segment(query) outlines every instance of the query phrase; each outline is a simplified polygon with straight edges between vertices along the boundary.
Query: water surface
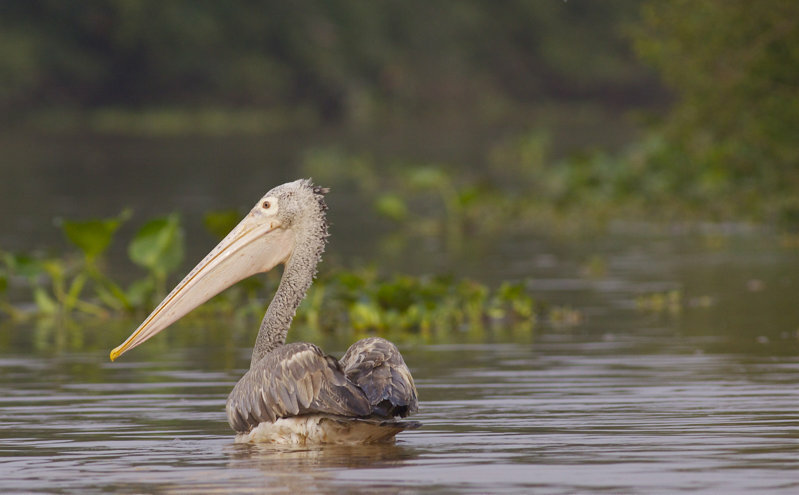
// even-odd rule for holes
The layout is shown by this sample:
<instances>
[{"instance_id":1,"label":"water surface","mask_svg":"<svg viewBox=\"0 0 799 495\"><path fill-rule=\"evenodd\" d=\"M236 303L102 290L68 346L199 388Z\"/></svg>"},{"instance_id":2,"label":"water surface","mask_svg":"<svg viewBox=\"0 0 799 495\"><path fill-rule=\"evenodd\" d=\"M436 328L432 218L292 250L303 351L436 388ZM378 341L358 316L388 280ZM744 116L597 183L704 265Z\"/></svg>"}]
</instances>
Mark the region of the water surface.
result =
<instances>
[{"instance_id":1,"label":"water surface","mask_svg":"<svg viewBox=\"0 0 799 495\"><path fill-rule=\"evenodd\" d=\"M249 329L214 330L182 325L111 364L106 353L131 331L127 324L113 324L83 337L87 342L54 346L55 338L32 326L4 326L0 362L0 485L4 493L215 493L530 493L620 492L795 493L799 488L799 351L793 279L797 266L796 253L756 234L731 235L720 245L701 236L652 235L631 237L618 234L572 248L538 239L516 239L504 247L518 278L531 274L530 289L541 299L568 303L583 313L583 323L571 326L543 324L521 334L505 327L442 336L432 340L408 339L400 345L420 389L422 429L401 434L396 445L292 449L234 444L224 416L225 397L248 363ZM684 293L681 312L638 311L634 299L644 291L678 288ZM589 252L606 257L608 272L598 278L585 275L580 267ZM325 349L340 355L352 338L345 335L322 338ZM490 259L487 266L507 266L508 259ZM232 332L246 337L229 340Z\"/></svg>"},{"instance_id":2,"label":"water surface","mask_svg":"<svg viewBox=\"0 0 799 495\"><path fill-rule=\"evenodd\" d=\"M169 330L110 364L107 353L127 336L139 321L74 322L57 326L46 319L19 325L0 319L0 490L4 493L553 493L597 492L620 493L696 492L717 493L799 492L799 309L795 276L799 271L799 252L765 231L737 226L713 226L693 230L617 225L601 235L567 237L533 232L468 240L478 246L473 253L454 256L437 243L408 243L400 259L380 259L381 267L419 273L441 270L495 284L503 280L522 281L539 301L571 307L582 317L576 326L542 321L531 328L501 325L425 337L413 335L397 340L419 386L422 429L401 434L396 445L289 449L235 444L223 412L226 396L249 362L249 349L258 323L190 322ZM51 219L114 215L124 207L135 207L138 216L122 228L126 239L144 218L173 211L182 212L188 229L187 269L215 242L201 230L200 215L209 209L247 207L270 186L298 177L303 154L311 146L341 143L341 136L275 136L268 137L159 139L83 136L1 138L4 179L0 203L0 245L3 249L63 251L63 239ZM374 145L379 166L412 146L411 162L465 162L485 154L494 136L421 132L360 137ZM344 190L329 194L332 237L328 257L357 267L360 259L372 259L380 236L365 221L363 201ZM354 340L344 328L335 336L293 329L290 338L310 338L337 356ZM638 297L677 289L681 296L676 308L638 310ZM132 271L120 242L113 245L109 263L115 275ZM591 131L583 143L604 141L603 134Z\"/></svg>"}]
</instances>

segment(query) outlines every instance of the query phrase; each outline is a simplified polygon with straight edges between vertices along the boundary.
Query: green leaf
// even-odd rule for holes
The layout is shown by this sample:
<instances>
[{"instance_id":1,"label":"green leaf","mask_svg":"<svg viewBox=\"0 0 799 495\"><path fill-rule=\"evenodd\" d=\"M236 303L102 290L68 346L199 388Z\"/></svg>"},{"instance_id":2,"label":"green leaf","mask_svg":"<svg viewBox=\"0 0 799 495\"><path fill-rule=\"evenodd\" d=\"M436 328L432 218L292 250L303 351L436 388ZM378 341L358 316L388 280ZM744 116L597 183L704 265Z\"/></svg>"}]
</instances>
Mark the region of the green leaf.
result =
<instances>
[{"instance_id":1,"label":"green leaf","mask_svg":"<svg viewBox=\"0 0 799 495\"><path fill-rule=\"evenodd\" d=\"M164 276L178 268L184 257L184 236L179 217L176 213L166 217L153 220L145 224L137 233L129 245L128 252L131 260L137 264L160 276Z\"/></svg>"},{"instance_id":2,"label":"green leaf","mask_svg":"<svg viewBox=\"0 0 799 495\"><path fill-rule=\"evenodd\" d=\"M55 259L49 259L41 262L41 266L44 271L50 276L52 280L57 281L64 281L65 268L64 264L61 260Z\"/></svg>"},{"instance_id":3,"label":"green leaf","mask_svg":"<svg viewBox=\"0 0 799 495\"><path fill-rule=\"evenodd\" d=\"M33 297L34 295L34 301L40 312L44 314L53 314L57 312L58 305L52 297L41 287L38 287L34 289Z\"/></svg>"},{"instance_id":4,"label":"green leaf","mask_svg":"<svg viewBox=\"0 0 799 495\"><path fill-rule=\"evenodd\" d=\"M95 291L95 295L99 298L102 303L111 308L118 309L133 310L133 305L129 300L127 294L118 285L108 278L98 272L91 275L95 283L93 286Z\"/></svg>"},{"instance_id":5,"label":"green leaf","mask_svg":"<svg viewBox=\"0 0 799 495\"><path fill-rule=\"evenodd\" d=\"M361 331L363 330L376 329L380 327L381 315L379 308L373 304L360 302L355 302L349 309L349 313L350 323L353 329Z\"/></svg>"},{"instance_id":6,"label":"green leaf","mask_svg":"<svg viewBox=\"0 0 799 495\"><path fill-rule=\"evenodd\" d=\"M148 303L152 295L155 291L155 285L153 279L150 277L146 277L133 282L128 288L126 292L127 298L132 306L139 308Z\"/></svg>"},{"instance_id":7,"label":"green leaf","mask_svg":"<svg viewBox=\"0 0 799 495\"><path fill-rule=\"evenodd\" d=\"M4 293L7 291L8 287L8 279L6 275L4 273L0 273L0 294Z\"/></svg>"},{"instance_id":8,"label":"green leaf","mask_svg":"<svg viewBox=\"0 0 799 495\"><path fill-rule=\"evenodd\" d=\"M65 310L69 311L75 306L80 299L80 295L87 281L88 277L84 272L76 276L72 281L63 302Z\"/></svg>"},{"instance_id":9,"label":"green leaf","mask_svg":"<svg viewBox=\"0 0 799 495\"><path fill-rule=\"evenodd\" d=\"M95 219L83 221L63 221L61 226L64 233L69 241L80 249L88 259L94 259L106 251L120 225L130 217L130 211L126 210L119 214L116 218L106 219Z\"/></svg>"},{"instance_id":10,"label":"green leaf","mask_svg":"<svg viewBox=\"0 0 799 495\"><path fill-rule=\"evenodd\" d=\"M476 187L468 187L458 192L457 200L459 205L464 207L469 206L473 204L479 199L481 194L480 190Z\"/></svg>"},{"instance_id":11,"label":"green leaf","mask_svg":"<svg viewBox=\"0 0 799 495\"><path fill-rule=\"evenodd\" d=\"M412 169L408 172L408 181L411 187L421 189L441 187L444 185L450 184L450 178L444 170L430 166L425 166Z\"/></svg>"},{"instance_id":12,"label":"green leaf","mask_svg":"<svg viewBox=\"0 0 799 495\"><path fill-rule=\"evenodd\" d=\"M393 194L382 194L377 200L375 206L378 213L394 221L401 221L408 217L408 209L404 201L399 195Z\"/></svg>"},{"instance_id":13,"label":"green leaf","mask_svg":"<svg viewBox=\"0 0 799 495\"><path fill-rule=\"evenodd\" d=\"M44 269L42 263L38 260L26 255L17 255L9 253L5 257L5 262L8 267L10 272L19 274L27 278L32 281L44 274Z\"/></svg>"},{"instance_id":14,"label":"green leaf","mask_svg":"<svg viewBox=\"0 0 799 495\"><path fill-rule=\"evenodd\" d=\"M234 210L225 210L221 211L213 211L206 214L203 219L203 223L207 231L219 239L224 238L238 223L242 216L240 213Z\"/></svg>"}]
</instances>

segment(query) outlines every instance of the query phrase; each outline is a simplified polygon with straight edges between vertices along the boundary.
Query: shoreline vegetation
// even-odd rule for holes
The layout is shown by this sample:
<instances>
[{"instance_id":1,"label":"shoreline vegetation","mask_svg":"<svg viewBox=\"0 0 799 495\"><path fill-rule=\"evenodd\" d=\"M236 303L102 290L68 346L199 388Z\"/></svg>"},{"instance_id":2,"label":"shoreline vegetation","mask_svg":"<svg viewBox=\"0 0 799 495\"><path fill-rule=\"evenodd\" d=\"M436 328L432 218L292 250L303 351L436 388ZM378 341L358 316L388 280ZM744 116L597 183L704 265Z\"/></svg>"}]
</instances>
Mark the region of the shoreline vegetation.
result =
<instances>
[{"instance_id":1,"label":"shoreline vegetation","mask_svg":"<svg viewBox=\"0 0 799 495\"><path fill-rule=\"evenodd\" d=\"M617 219L663 222L743 222L784 232L786 245L794 245L799 225L799 44L799 3L771 0L756 3L682 0L602 3L509 1L499 7L490 2L420 3L408 10L404 2L369 3L285 2L260 2L260 9L183 0L162 4L117 1L82 4L7 2L0 9L0 73L7 81L0 92L3 127L12 132L72 133L91 132L151 137L253 135L339 126L363 128L435 118L474 119L480 125L506 127L473 163L378 160L368 153L328 145L307 150L299 170L326 185L356 191L375 219L392 224L395 235L383 244L388 255L401 251L409 239L437 238L449 253L461 250L468 241L497 235L501 225L563 232L602 229ZM43 257L3 252L0 267L0 312L16 320L43 316L56 320L78 314L91 319L140 312L165 293L167 279L180 265L183 256L181 219L175 214L146 223L129 243L128 255L147 275L125 287L108 273L102 257L130 212L112 218L62 222L61 227L76 253ZM562 308L549 311L528 294L522 282L494 286L442 276L417 277L331 267L324 270L299 312L298 321L319 324L322 310L359 331L481 328L492 323L532 325L538 317L579 323L579 312ZM530 118L531 108L557 112L559 103L570 109L593 106L640 110L648 122L623 146L596 146L559 155L547 125ZM261 310L271 284L251 279L214 300L208 311ZM217 212L206 215L206 228L219 234L237 215ZM679 306L679 294L665 294L639 303L648 309Z\"/></svg>"},{"instance_id":2,"label":"shoreline vegetation","mask_svg":"<svg viewBox=\"0 0 799 495\"><path fill-rule=\"evenodd\" d=\"M76 322L101 321L123 317L144 316L167 292L167 280L181 265L185 248L182 222L177 214L151 220L142 226L128 244L128 256L133 263L146 271L146 275L126 285L112 278L103 259L120 226L132 216L127 209L114 218L61 222L60 228L75 251L68 256L42 257L0 252L0 313L17 322L35 320L46 326L75 326ZM335 333L339 328L347 328L356 333L408 332L423 335L453 331L483 331L487 328L500 326L529 333L546 308L529 297L523 283L503 283L494 289L473 280L442 276L381 275L374 266L351 271L340 267L324 267L296 315L296 324L313 328L319 332ZM187 319L231 318L235 321L259 319L279 280L273 272L265 276L250 277L205 304ZM220 239L239 220L237 212L215 212L205 215L205 228ZM580 318L577 313L570 315L561 307L555 315L555 319Z\"/></svg>"},{"instance_id":3,"label":"shoreline vegetation","mask_svg":"<svg viewBox=\"0 0 799 495\"><path fill-rule=\"evenodd\" d=\"M481 190L493 190L492 202L504 194L520 205L538 200L537 210L599 217L628 216L670 220L685 217L705 220L762 222L792 231L799 227L799 145L794 133L799 126L799 33L799 4L777 0L761 1L756 9L745 2L670 0L666 1L556 4L509 1L500 6L478 0L450 3L418 3L414 9L394 0L377 6L308 0L295 4L258 0L258 8L179 1L164 5L118 1L72 5L9 2L0 7L0 73L7 80L0 92L3 125L8 131L87 132L150 136L258 134L335 127L367 128L440 119L476 121L476 127L505 126L505 132L479 161L483 172L460 181L465 163L410 163L411 167L439 167L467 197L445 199L448 211L468 209L452 201L478 202ZM588 150L572 149L565 158L554 158L547 120L530 117L537 112L568 112L592 106L639 113L639 130L623 147L596 145ZM344 165L363 158L358 153L334 159ZM392 201L383 199L386 213Z\"/></svg>"}]
</instances>

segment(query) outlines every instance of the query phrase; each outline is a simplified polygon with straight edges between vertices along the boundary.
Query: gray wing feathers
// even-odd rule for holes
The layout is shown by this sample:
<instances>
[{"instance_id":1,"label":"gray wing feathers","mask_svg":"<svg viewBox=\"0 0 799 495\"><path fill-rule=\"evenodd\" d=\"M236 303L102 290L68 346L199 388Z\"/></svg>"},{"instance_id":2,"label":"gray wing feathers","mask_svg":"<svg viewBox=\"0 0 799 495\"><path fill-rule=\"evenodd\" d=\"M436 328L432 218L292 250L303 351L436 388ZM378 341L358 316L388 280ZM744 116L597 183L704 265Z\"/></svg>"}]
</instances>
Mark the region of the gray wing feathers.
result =
<instances>
[{"instance_id":1,"label":"gray wing feathers","mask_svg":"<svg viewBox=\"0 0 799 495\"><path fill-rule=\"evenodd\" d=\"M228 398L226 409L230 425L237 431L244 432L264 421L274 422L278 418L314 413L323 413L354 417L368 416L371 411L370 404L363 391L348 379L335 359L325 355L317 346L307 343L296 343L283 346L268 354L246 373L236 385Z\"/></svg>"},{"instance_id":2,"label":"gray wing feathers","mask_svg":"<svg viewBox=\"0 0 799 495\"><path fill-rule=\"evenodd\" d=\"M399 416L404 417L417 411L418 407L417 393L412 376L396 346L387 340L377 337L372 337L358 341L351 346L339 362L349 380L355 383L366 395L372 408L372 413L377 416L390 417Z\"/></svg>"}]
</instances>

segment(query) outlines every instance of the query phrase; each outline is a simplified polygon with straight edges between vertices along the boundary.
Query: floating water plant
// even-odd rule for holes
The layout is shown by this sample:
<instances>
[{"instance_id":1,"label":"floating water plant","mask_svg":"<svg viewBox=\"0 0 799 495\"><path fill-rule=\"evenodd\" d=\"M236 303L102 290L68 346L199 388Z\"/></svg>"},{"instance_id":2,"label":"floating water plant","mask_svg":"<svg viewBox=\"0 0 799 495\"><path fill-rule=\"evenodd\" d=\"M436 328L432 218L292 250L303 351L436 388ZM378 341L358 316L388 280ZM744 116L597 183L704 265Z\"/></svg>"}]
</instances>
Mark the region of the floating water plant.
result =
<instances>
[{"instance_id":1,"label":"floating water plant","mask_svg":"<svg viewBox=\"0 0 799 495\"><path fill-rule=\"evenodd\" d=\"M147 304L158 289L162 291L167 275L178 267L183 257L183 237L179 219L176 215L151 221L139 230L130 244L129 251L131 260L149 271L149 275L134 282L126 289L107 274L103 258L121 225L130 218L131 212L126 210L115 218L78 221L63 220L59 223L66 238L78 251L78 257L73 254L60 257L38 258L23 254L3 253L4 279L17 279L22 289L27 289L35 307L27 313L66 316L74 316L77 312L97 316L106 316L115 312L132 312ZM2 307L5 313L17 318L26 314L6 299Z\"/></svg>"},{"instance_id":2,"label":"floating water plant","mask_svg":"<svg viewBox=\"0 0 799 495\"><path fill-rule=\"evenodd\" d=\"M639 295L636 299L636 307L640 310L656 313L664 313L677 314L681 312L683 308L683 295L681 290L675 289L670 291L655 292Z\"/></svg>"},{"instance_id":3,"label":"floating water plant","mask_svg":"<svg viewBox=\"0 0 799 495\"><path fill-rule=\"evenodd\" d=\"M184 257L184 237L178 214L173 214L166 217L155 219L148 222L140 229L128 246L128 255L133 262L147 270L149 274L147 280L154 286L157 299L165 296L167 276L179 267Z\"/></svg>"},{"instance_id":4,"label":"floating water plant","mask_svg":"<svg viewBox=\"0 0 799 495\"><path fill-rule=\"evenodd\" d=\"M174 214L146 222L134 235L127 248L129 259L148 273L124 287L108 274L104 256L114 241L120 226L130 218L130 212L126 211L113 218L59 222L66 238L78 252L66 256L45 258L3 252L0 273L0 312L13 318L58 317L53 321L78 318L104 318L149 310L156 296L163 297L167 279L182 263L184 256L184 237L180 217ZM360 333L416 332L425 333L453 330L481 329L488 325L513 325L522 322L529 326L536 319L534 302L521 284L505 283L495 290L476 281L445 276L380 275L372 268L349 270L333 267L321 273L297 313L297 322L330 332L344 328ZM275 290L276 278L250 277L216 297L194 315L206 318L214 315L226 318L254 318L262 312L264 301ZM209 232L218 236L238 220L236 212L207 213L204 223ZM9 287L15 285L14 298L34 302L30 304L12 304Z\"/></svg>"}]
</instances>

